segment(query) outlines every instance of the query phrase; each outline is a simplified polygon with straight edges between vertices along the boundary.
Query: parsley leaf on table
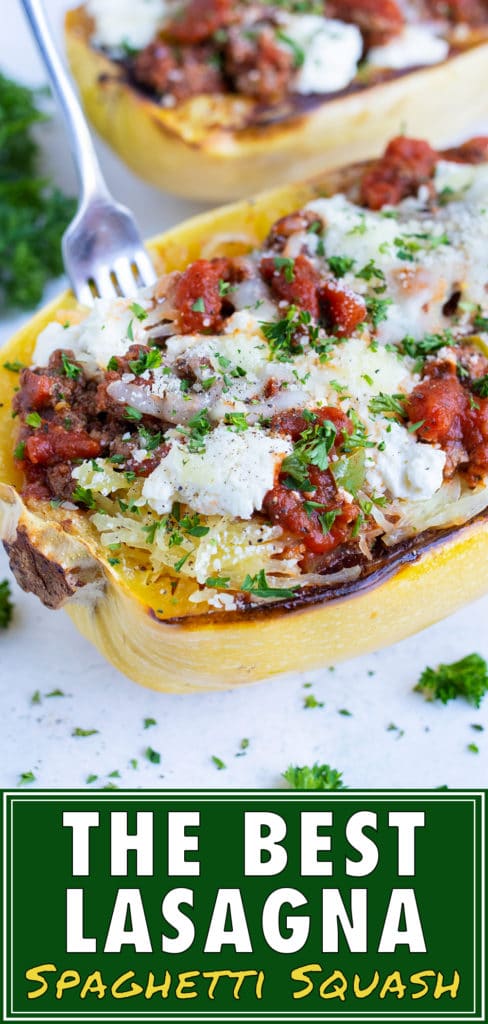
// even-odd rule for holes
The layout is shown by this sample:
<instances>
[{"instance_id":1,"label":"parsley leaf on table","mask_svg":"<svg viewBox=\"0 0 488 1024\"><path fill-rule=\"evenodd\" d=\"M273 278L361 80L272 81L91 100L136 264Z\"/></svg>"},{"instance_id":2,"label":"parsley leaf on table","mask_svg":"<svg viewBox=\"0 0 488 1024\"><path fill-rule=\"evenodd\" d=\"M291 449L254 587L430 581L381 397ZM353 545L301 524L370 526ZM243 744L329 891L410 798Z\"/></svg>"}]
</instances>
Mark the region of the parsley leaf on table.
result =
<instances>
[{"instance_id":1,"label":"parsley leaf on table","mask_svg":"<svg viewBox=\"0 0 488 1024\"><path fill-rule=\"evenodd\" d=\"M415 687L415 691L424 693L425 697L430 700L439 699L445 704L450 700L463 696L478 708L484 695L488 690L488 667L486 662L478 653L473 653L456 662L448 664L440 664L437 669L425 668L420 677L419 681Z\"/></svg>"}]
</instances>

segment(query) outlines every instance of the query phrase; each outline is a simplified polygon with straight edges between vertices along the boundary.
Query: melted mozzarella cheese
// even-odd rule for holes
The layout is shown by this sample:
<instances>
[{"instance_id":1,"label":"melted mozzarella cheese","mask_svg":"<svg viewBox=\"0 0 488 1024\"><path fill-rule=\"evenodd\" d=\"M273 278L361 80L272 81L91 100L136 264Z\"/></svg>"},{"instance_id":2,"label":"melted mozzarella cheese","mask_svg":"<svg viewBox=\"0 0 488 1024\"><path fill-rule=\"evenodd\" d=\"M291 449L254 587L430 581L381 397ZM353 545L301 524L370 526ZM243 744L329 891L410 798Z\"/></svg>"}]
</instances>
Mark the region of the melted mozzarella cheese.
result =
<instances>
[{"instance_id":1,"label":"melted mozzarella cheese","mask_svg":"<svg viewBox=\"0 0 488 1024\"><path fill-rule=\"evenodd\" d=\"M462 201L448 202L434 213L425 209L425 199L421 196L403 201L392 211L378 211L364 210L340 194L311 202L307 208L317 214L324 223L324 251L326 257L341 255L354 260L353 270L344 279L345 283L360 293L376 296L383 280L387 287L384 296L391 301L386 309L386 318L378 326L378 339L384 343L398 343L407 333L417 338L446 329L451 323L444 313L444 307L454 292L461 291L463 300L479 304L486 302L486 252L488 245L488 175L485 167L480 175L475 172ZM383 279L371 277L367 281L358 276L371 261L381 272Z\"/></svg>"},{"instance_id":2,"label":"melted mozzarella cheese","mask_svg":"<svg viewBox=\"0 0 488 1024\"><path fill-rule=\"evenodd\" d=\"M383 451L377 451L374 455L369 457L370 467L367 472L368 485L372 493L383 493L386 489L393 498L421 501L432 497L443 485L443 473L446 461L445 452L430 445L418 442L406 428L392 421L383 436L385 446Z\"/></svg>"},{"instance_id":3,"label":"melted mozzarella cheese","mask_svg":"<svg viewBox=\"0 0 488 1024\"><path fill-rule=\"evenodd\" d=\"M172 5L169 0L86 0L86 12L94 19L95 27L93 41L96 45L112 49L119 49L125 44L137 50L143 48L151 41L165 19Z\"/></svg>"},{"instance_id":4,"label":"melted mozzarella cheese","mask_svg":"<svg viewBox=\"0 0 488 1024\"><path fill-rule=\"evenodd\" d=\"M257 428L250 428L242 433L236 433L223 426L219 426L205 437L205 452L191 453L186 445L174 437L169 452L159 465L146 479L142 493L150 507L160 514L169 513L174 500L182 501L201 514L228 514L236 518L250 519L254 511L260 509L265 495L273 486L276 471L284 456L292 451L291 443L279 437L272 437Z\"/></svg>"},{"instance_id":5,"label":"melted mozzarella cheese","mask_svg":"<svg viewBox=\"0 0 488 1024\"><path fill-rule=\"evenodd\" d=\"M133 343L146 345L148 338L144 328L144 322L139 320L131 309L134 300L119 299L113 300L97 299L87 317L79 323L66 328L57 323L51 323L39 334L33 356L33 365L46 365L51 354L58 349L71 350L84 365L88 373L94 373L99 368L105 369L112 356L123 356Z\"/></svg>"},{"instance_id":6,"label":"melted mozzarella cheese","mask_svg":"<svg viewBox=\"0 0 488 1024\"><path fill-rule=\"evenodd\" d=\"M429 26L416 25L412 24L405 27L402 32L385 45L371 48L367 56L367 64L375 66L399 70L408 67L432 65L445 60L449 52L449 45L447 41L434 33Z\"/></svg>"},{"instance_id":7,"label":"melted mozzarella cheese","mask_svg":"<svg viewBox=\"0 0 488 1024\"><path fill-rule=\"evenodd\" d=\"M281 39L284 44L288 38L294 50L302 55L302 63L294 78L293 91L306 94L336 92L346 87L355 77L363 47L362 36L357 26L311 14L290 14L283 17Z\"/></svg>"}]
</instances>

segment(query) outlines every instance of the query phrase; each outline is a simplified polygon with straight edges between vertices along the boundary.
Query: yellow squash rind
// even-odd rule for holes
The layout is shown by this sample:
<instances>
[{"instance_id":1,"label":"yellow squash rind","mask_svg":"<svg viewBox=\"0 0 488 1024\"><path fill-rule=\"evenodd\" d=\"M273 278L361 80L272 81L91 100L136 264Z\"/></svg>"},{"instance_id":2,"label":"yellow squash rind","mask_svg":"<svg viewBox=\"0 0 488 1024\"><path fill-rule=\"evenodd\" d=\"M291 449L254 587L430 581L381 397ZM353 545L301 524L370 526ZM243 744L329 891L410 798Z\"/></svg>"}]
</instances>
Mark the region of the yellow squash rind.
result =
<instances>
[{"instance_id":1,"label":"yellow squash rind","mask_svg":"<svg viewBox=\"0 0 488 1024\"><path fill-rule=\"evenodd\" d=\"M41 573L47 581L62 574L64 581L45 603L64 607L81 632L120 670L140 684L162 691L182 692L224 688L262 679L274 674L331 664L395 642L437 621L488 590L488 525L477 521L430 546L390 578L345 598L327 600L290 611L265 609L250 616L234 613L207 614L201 605L173 606L170 596L161 597L142 582L110 565L85 514L23 502L18 493L22 479L12 457L14 429L10 407L18 376L4 367L5 361L29 363L38 332L57 315L64 320L77 305L71 293L66 293L30 321L1 352L0 379L0 535L4 538L17 572L19 532L21 549L28 545L39 554ZM314 196L329 193L357 178L357 169L350 168L314 183L288 186L248 201L200 215L156 239L149 245L161 271L180 269L203 252L209 255L237 250L231 238L238 237L237 248L248 248L263 239L272 223L281 215L299 207Z\"/></svg>"},{"instance_id":2,"label":"yellow squash rind","mask_svg":"<svg viewBox=\"0 0 488 1024\"><path fill-rule=\"evenodd\" d=\"M486 96L488 89L488 41L481 43L453 56L441 64L405 73L395 79L325 101L306 112L271 124L246 126L250 101L229 96L201 96L172 108L164 108L127 83L117 65L90 45L90 22L82 6L68 13L66 21L66 46L71 69L77 82L87 114L100 134L136 173L157 187L190 198L220 202L256 192L291 179L299 180L348 162L370 158L378 153L390 138L404 131L416 137L429 137L434 145L444 144L464 129L467 110L473 123L486 112Z\"/></svg>"}]
</instances>

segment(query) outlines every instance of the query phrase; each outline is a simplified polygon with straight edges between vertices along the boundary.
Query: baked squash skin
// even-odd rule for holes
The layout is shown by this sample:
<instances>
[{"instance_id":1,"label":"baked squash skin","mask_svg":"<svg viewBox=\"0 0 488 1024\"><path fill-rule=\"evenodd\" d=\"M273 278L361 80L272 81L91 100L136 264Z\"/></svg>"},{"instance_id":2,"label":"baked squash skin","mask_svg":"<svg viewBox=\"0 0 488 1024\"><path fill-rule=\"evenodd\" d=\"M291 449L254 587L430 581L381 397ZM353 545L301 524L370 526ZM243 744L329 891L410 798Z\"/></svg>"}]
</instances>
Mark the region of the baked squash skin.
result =
<instances>
[{"instance_id":1,"label":"baked squash skin","mask_svg":"<svg viewBox=\"0 0 488 1024\"><path fill-rule=\"evenodd\" d=\"M440 64L405 73L389 81L327 99L303 113L293 114L272 124L246 124L247 98L203 95L166 109L127 82L121 67L90 45L91 22L82 6L68 12L66 19L66 43L69 62L87 113L98 132L136 173L159 188L196 200L224 201L257 192L291 179L300 180L346 163L372 157L401 130L440 145L464 129L467 110L472 121L486 113L486 92L488 88L488 41L477 43Z\"/></svg>"},{"instance_id":2,"label":"baked squash skin","mask_svg":"<svg viewBox=\"0 0 488 1024\"><path fill-rule=\"evenodd\" d=\"M77 307L69 291L35 316L3 349L0 370L0 531L19 585L37 594L49 608L64 607L80 631L121 671L140 684L168 693L226 688L294 670L305 670L353 657L397 641L427 627L488 590L488 526L483 517L459 529L429 535L397 551L389 563L368 579L332 594L324 589L285 604L260 606L252 610L207 614L202 607L182 601L175 608L170 596L161 597L161 582L153 590L110 565L83 513L52 508L49 502L24 502L18 493L23 479L13 460L11 401L18 378L4 363L29 363L38 333L52 320ZM293 185L196 217L149 243L160 272L182 269L202 254L231 253L250 248L265 237L272 224L281 216L315 198L346 187L358 178L358 169L353 167L308 184Z\"/></svg>"}]
</instances>

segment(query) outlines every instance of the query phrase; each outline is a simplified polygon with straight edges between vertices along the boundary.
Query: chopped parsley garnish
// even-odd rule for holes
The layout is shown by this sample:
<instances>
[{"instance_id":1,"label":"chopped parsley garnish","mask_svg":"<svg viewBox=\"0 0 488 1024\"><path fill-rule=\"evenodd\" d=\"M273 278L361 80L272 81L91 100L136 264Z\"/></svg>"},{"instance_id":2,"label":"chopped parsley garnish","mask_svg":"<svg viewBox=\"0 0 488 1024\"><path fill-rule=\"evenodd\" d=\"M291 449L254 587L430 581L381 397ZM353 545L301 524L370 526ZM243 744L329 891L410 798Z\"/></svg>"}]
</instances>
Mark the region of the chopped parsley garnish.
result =
<instances>
[{"instance_id":1,"label":"chopped parsley garnish","mask_svg":"<svg viewBox=\"0 0 488 1024\"><path fill-rule=\"evenodd\" d=\"M488 398L488 373L483 376L473 381L472 386L473 391L481 398Z\"/></svg>"},{"instance_id":2,"label":"chopped parsley garnish","mask_svg":"<svg viewBox=\"0 0 488 1024\"><path fill-rule=\"evenodd\" d=\"M379 324L387 319L388 309L392 304L392 300L388 298L380 298L376 296L366 296L365 299L367 310L372 322L374 328L378 328Z\"/></svg>"},{"instance_id":3,"label":"chopped parsley garnish","mask_svg":"<svg viewBox=\"0 0 488 1024\"><path fill-rule=\"evenodd\" d=\"M159 368L162 362L162 355L159 349L155 348L151 348L149 351L145 352L142 350L139 351L139 355L137 360L132 360L128 363L131 370L136 376L140 376L148 370Z\"/></svg>"},{"instance_id":4,"label":"chopped parsley garnish","mask_svg":"<svg viewBox=\"0 0 488 1024\"><path fill-rule=\"evenodd\" d=\"M374 415L382 415L387 417L391 415L402 419L406 417L405 406L405 396L401 394L395 394L389 395L382 392L371 399L368 405L369 411Z\"/></svg>"},{"instance_id":5,"label":"chopped parsley garnish","mask_svg":"<svg viewBox=\"0 0 488 1024\"><path fill-rule=\"evenodd\" d=\"M25 416L25 421L27 425L35 429L39 428L42 424L42 420L40 415L36 412L31 412Z\"/></svg>"},{"instance_id":6,"label":"chopped parsley garnish","mask_svg":"<svg viewBox=\"0 0 488 1024\"><path fill-rule=\"evenodd\" d=\"M141 411L132 406L129 405L125 407L124 414L124 418L130 421L139 421L142 419L142 415Z\"/></svg>"},{"instance_id":7,"label":"chopped parsley garnish","mask_svg":"<svg viewBox=\"0 0 488 1024\"><path fill-rule=\"evenodd\" d=\"M144 719L144 729L146 730L151 727L157 725L157 720L151 717L149 717Z\"/></svg>"},{"instance_id":8,"label":"chopped parsley garnish","mask_svg":"<svg viewBox=\"0 0 488 1024\"><path fill-rule=\"evenodd\" d=\"M89 737L93 735L98 734L99 730L97 729L86 729L79 727L77 727L72 730L71 736L76 737L80 737L84 738Z\"/></svg>"},{"instance_id":9,"label":"chopped parsley garnish","mask_svg":"<svg viewBox=\"0 0 488 1024\"><path fill-rule=\"evenodd\" d=\"M11 372L15 373L19 373L24 368L24 364L18 361L6 361L3 365L4 368Z\"/></svg>"},{"instance_id":10,"label":"chopped parsley garnish","mask_svg":"<svg viewBox=\"0 0 488 1024\"><path fill-rule=\"evenodd\" d=\"M62 362L63 372L65 376L71 379L76 381L78 379L82 372L80 367L69 360L66 353L62 352L61 356Z\"/></svg>"},{"instance_id":11,"label":"chopped parsley garnish","mask_svg":"<svg viewBox=\"0 0 488 1024\"><path fill-rule=\"evenodd\" d=\"M205 586L212 588L218 588L225 589L229 587L230 577L224 577L214 576L212 577L208 577L205 581Z\"/></svg>"},{"instance_id":12,"label":"chopped parsley garnish","mask_svg":"<svg viewBox=\"0 0 488 1024\"><path fill-rule=\"evenodd\" d=\"M474 743L472 742L467 745L467 750L473 753L478 754L479 752L479 747Z\"/></svg>"},{"instance_id":13,"label":"chopped parsley garnish","mask_svg":"<svg viewBox=\"0 0 488 1024\"><path fill-rule=\"evenodd\" d=\"M308 467L312 465L316 466L321 470L327 470L329 463L329 453L335 441L337 433L334 424L329 420L320 423L314 415L309 412L308 417L310 424L300 435L299 439L294 445L293 452L282 461L281 472L286 474L285 485L293 489L311 492L315 489L311 483L308 474Z\"/></svg>"},{"instance_id":14,"label":"chopped parsley garnish","mask_svg":"<svg viewBox=\"0 0 488 1024\"><path fill-rule=\"evenodd\" d=\"M139 304L139 303L135 302L131 304L130 309L134 314L137 318L141 322L148 318L148 314L144 308Z\"/></svg>"},{"instance_id":15,"label":"chopped parsley garnish","mask_svg":"<svg viewBox=\"0 0 488 1024\"><path fill-rule=\"evenodd\" d=\"M356 261L351 258L343 256L331 256L326 259L330 268L336 278L341 278L353 268Z\"/></svg>"},{"instance_id":16,"label":"chopped parsley garnish","mask_svg":"<svg viewBox=\"0 0 488 1024\"><path fill-rule=\"evenodd\" d=\"M225 413L224 422L235 433L246 431L249 426L246 415L245 413L233 412L235 413Z\"/></svg>"},{"instance_id":17,"label":"chopped parsley garnish","mask_svg":"<svg viewBox=\"0 0 488 1024\"><path fill-rule=\"evenodd\" d=\"M480 310L474 317L473 326L474 324L475 329L482 331L488 331L488 316L483 316Z\"/></svg>"},{"instance_id":18,"label":"chopped parsley garnish","mask_svg":"<svg viewBox=\"0 0 488 1024\"><path fill-rule=\"evenodd\" d=\"M360 215L358 224L348 231L347 233L349 236L358 235L364 235L367 229L366 222L366 217L364 213L361 213Z\"/></svg>"},{"instance_id":19,"label":"chopped parsley garnish","mask_svg":"<svg viewBox=\"0 0 488 1024\"><path fill-rule=\"evenodd\" d=\"M236 289L236 285L232 285L231 283L226 281L222 279L219 279L218 286L219 296L224 297Z\"/></svg>"},{"instance_id":20,"label":"chopped parsley garnish","mask_svg":"<svg viewBox=\"0 0 488 1024\"><path fill-rule=\"evenodd\" d=\"M343 432L343 442L340 451L344 454L352 453L358 448L375 448L375 443L369 440L366 429L355 410L350 409L347 414L353 425L353 430L351 433Z\"/></svg>"},{"instance_id":21,"label":"chopped parsley garnish","mask_svg":"<svg viewBox=\"0 0 488 1024\"><path fill-rule=\"evenodd\" d=\"M274 257L274 265L277 270L283 270L286 283L291 283L295 280L294 263L294 259L287 257L278 257Z\"/></svg>"},{"instance_id":22,"label":"chopped parsley garnish","mask_svg":"<svg viewBox=\"0 0 488 1024\"><path fill-rule=\"evenodd\" d=\"M338 790L347 788L342 781L342 773L325 764L314 763L312 767L306 766L296 766L290 765L283 775L285 779L294 789L303 790Z\"/></svg>"},{"instance_id":23,"label":"chopped parsley garnish","mask_svg":"<svg viewBox=\"0 0 488 1024\"><path fill-rule=\"evenodd\" d=\"M180 428L183 433L188 437L188 448L191 453L198 454L203 454L205 451L205 438L211 430L211 424L209 420L207 409L204 409L188 421L187 428Z\"/></svg>"},{"instance_id":24,"label":"chopped parsley garnish","mask_svg":"<svg viewBox=\"0 0 488 1024\"><path fill-rule=\"evenodd\" d=\"M488 690L488 667L486 662L478 653L473 653L456 662L445 664L440 664L436 670L428 667L422 672L418 683L414 689L418 692L422 692L429 700L438 699L445 703L459 696L463 696L478 708L483 697Z\"/></svg>"},{"instance_id":25,"label":"chopped parsley garnish","mask_svg":"<svg viewBox=\"0 0 488 1024\"><path fill-rule=\"evenodd\" d=\"M138 432L141 443L145 450L150 451L154 451L161 443L163 435L160 431L153 433L142 425L138 427ZM112 461L120 458L122 462L125 457L112 456Z\"/></svg>"},{"instance_id":26,"label":"chopped parsley garnish","mask_svg":"<svg viewBox=\"0 0 488 1024\"><path fill-rule=\"evenodd\" d=\"M161 756L159 752L148 746L145 751L145 756L148 761L153 764L160 764L161 760Z\"/></svg>"},{"instance_id":27,"label":"chopped parsley garnish","mask_svg":"<svg viewBox=\"0 0 488 1024\"><path fill-rule=\"evenodd\" d=\"M305 323L304 314L300 313L297 318L298 312L296 306L290 306L284 318L275 322L261 322L260 327L270 346L272 356L279 361L288 361L293 356L303 352L303 347L295 338L297 328L301 323Z\"/></svg>"},{"instance_id":28,"label":"chopped parsley garnish","mask_svg":"<svg viewBox=\"0 0 488 1024\"><path fill-rule=\"evenodd\" d=\"M26 442L19 442L19 444L15 447L14 452L14 458L21 462L24 458L25 452Z\"/></svg>"},{"instance_id":29,"label":"chopped parsley garnish","mask_svg":"<svg viewBox=\"0 0 488 1024\"><path fill-rule=\"evenodd\" d=\"M5 579L0 584L0 628L6 629L9 625L11 621L13 612L13 604L11 598L11 591L9 581Z\"/></svg>"},{"instance_id":30,"label":"chopped parsley garnish","mask_svg":"<svg viewBox=\"0 0 488 1024\"><path fill-rule=\"evenodd\" d=\"M454 345L454 339L450 331L436 334L427 334L421 339L416 339L411 336L405 336L401 342L399 347L401 352L419 361L419 367L420 369L425 358L445 346Z\"/></svg>"},{"instance_id":31,"label":"chopped parsley garnish","mask_svg":"<svg viewBox=\"0 0 488 1024\"><path fill-rule=\"evenodd\" d=\"M288 599L293 597L298 587L284 588L271 587L267 581L265 571L262 570L254 576L246 575L245 579L241 587L242 591L247 592L259 598L272 599Z\"/></svg>"},{"instance_id":32,"label":"chopped parsley garnish","mask_svg":"<svg viewBox=\"0 0 488 1024\"><path fill-rule=\"evenodd\" d=\"M34 773L30 770L20 774L19 781L19 785L29 784L36 781L36 777Z\"/></svg>"},{"instance_id":33,"label":"chopped parsley garnish","mask_svg":"<svg viewBox=\"0 0 488 1024\"><path fill-rule=\"evenodd\" d=\"M192 305L191 308L192 311L201 313L205 313L206 311L204 299L201 295L196 300Z\"/></svg>"},{"instance_id":34,"label":"chopped parsley garnish","mask_svg":"<svg viewBox=\"0 0 488 1024\"><path fill-rule=\"evenodd\" d=\"M127 335L128 339L132 342L134 341L133 326L133 321L132 319L129 323L127 330Z\"/></svg>"},{"instance_id":35,"label":"chopped parsley garnish","mask_svg":"<svg viewBox=\"0 0 488 1024\"><path fill-rule=\"evenodd\" d=\"M278 31L276 34L277 38L288 46L291 50L293 55L294 67L296 70L303 66L305 59L305 52L303 47L299 46L295 40L287 35L283 31Z\"/></svg>"},{"instance_id":36,"label":"chopped parsley garnish","mask_svg":"<svg viewBox=\"0 0 488 1024\"><path fill-rule=\"evenodd\" d=\"M375 264L373 259L371 259L365 266L355 273L355 276L368 282L372 280L385 280L384 272Z\"/></svg>"},{"instance_id":37,"label":"chopped parsley garnish","mask_svg":"<svg viewBox=\"0 0 488 1024\"><path fill-rule=\"evenodd\" d=\"M78 484L75 488L72 495L73 502L84 505L90 509L96 509L96 503L91 488L85 488Z\"/></svg>"},{"instance_id":38,"label":"chopped parsley garnish","mask_svg":"<svg viewBox=\"0 0 488 1024\"><path fill-rule=\"evenodd\" d=\"M212 755L211 759L217 770L223 770L227 767L226 766L225 762L219 757L215 755Z\"/></svg>"},{"instance_id":39,"label":"chopped parsley garnish","mask_svg":"<svg viewBox=\"0 0 488 1024\"><path fill-rule=\"evenodd\" d=\"M303 707L306 709L319 708L324 708L324 702L319 702L313 694L308 694L304 699L303 703Z\"/></svg>"}]
</instances>

